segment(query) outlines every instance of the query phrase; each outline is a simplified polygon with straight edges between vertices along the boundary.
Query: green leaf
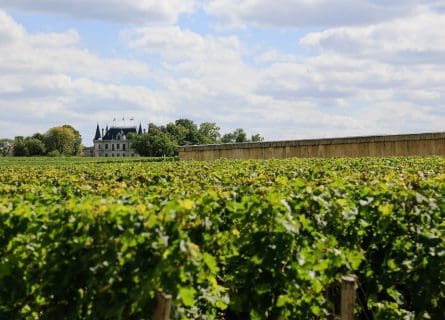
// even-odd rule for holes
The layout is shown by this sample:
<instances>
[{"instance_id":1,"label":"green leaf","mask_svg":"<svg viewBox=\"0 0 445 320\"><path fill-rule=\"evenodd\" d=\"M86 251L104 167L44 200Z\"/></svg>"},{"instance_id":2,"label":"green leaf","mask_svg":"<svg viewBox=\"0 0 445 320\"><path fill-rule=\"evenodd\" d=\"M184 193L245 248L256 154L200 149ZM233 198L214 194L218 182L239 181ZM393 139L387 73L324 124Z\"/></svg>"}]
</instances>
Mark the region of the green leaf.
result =
<instances>
[{"instance_id":1,"label":"green leaf","mask_svg":"<svg viewBox=\"0 0 445 320\"><path fill-rule=\"evenodd\" d=\"M384 216L388 216L392 214L393 212L393 205L388 203L384 203L386 204L383 204L378 207L378 211Z\"/></svg>"},{"instance_id":2,"label":"green leaf","mask_svg":"<svg viewBox=\"0 0 445 320\"><path fill-rule=\"evenodd\" d=\"M323 286L321 282L317 279L314 279L313 283L312 281L312 289L313 289L315 293L319 293L323 290Z\"/></svg>"},{"instance_id":3,"label":"green leaf","mask_svg":"<svg viewBox=\"0 0 445 320\"><path fill-rule=\"evenodd\" d=\"M189 199L184 199L186 200L179 200L179 203L181 207L187 210L191 210L194 206L194 202L193 201Z\"/></svg>"},{"instance_id":4,"label":"green leaf","mask_svg":"<svg viewBox=\"0 0 445 320\"><path fill-rule=\"evenodd\" d=\"M321 309L320 307L316 305L312 305L311 307L311 311L314 315L319 316L321 313Z\"/></svg>"},{"instance_id":5,"label":"green leaf","mask_svg":"<svg viewBox=\"0 0 445 320\"><path fill-rule=\"evenodd\" d=\"M211 255L207 253L205 253L204 252L203 257L205 263L213 274L214 274L218 273L219 269L215 258Z\"/></svg>"},{"instance_id":6,"label":"green leaf","mask_svg":"<svg viewBox=\"0 0 445 320\"><path fill-rule=\"evenodd\" d=\"M388 266L390 270L397 270L399 269L394 259L388 259L387 262L387 266Z\"/></svg>"},{"instance_id":7,"label":"green leaf","mask_svg":"<svg viewBox=\"0 0 445 320\"><path fill-rule=\"evenodd\" d=\"M289 303L291 303L292 300L291 299L288 295L279 295L276 302L276 306L280 308Z\"/></svg>"},{"instance_id":8,"label":"green leaf","mask_svg":"<svg viewBox=\"0 0 445 320\"><path fill-rule=\"evenodd\" d=\"M194 288L190 287L182 287L179 289L179 293L181 300L182 300L184 305L188 307L193 307L195 303L195 297L196 291Z\"/></svg>"},{"instance_id":9,"label":"green leaf","mask_svg":"<svg viewBox=\"0 0 445 320\"><path fill-rule=\"evenodd\" d=\"M262 320L262 318L260 314L254 310L251 310L250 313L250 319L253 320Z\"/></svg>"},{"instance_id":10,"label":"green leaf","mask_svg":"<svg viewBox=\"0 0 445 320\"><path fill-rule=\"evenodd\" d=\"M293 186L297 188L302 188L306 186L306 182L302 179L300 178L296 178L298 179L293 180Z\"/></svg>"},{"instance_id":11,"label":"green leaf","mask_svg":"<svg viewBox=\"0 0 445 320\"><path fill-rule=\"evenodd\" d=\"M352 270L357 270L361 263L364 259L364 252L362 251L350 251L345 255L347 255L347 259L350 265Z\"/></svg>"},{"instance_id":12,"label":"green leaf","mask_svg":"<svg viewBox=\"0 0 445 320\"><path fill-rule=\"evenodd\" d=\"M389 296L392 297L397 304L402 305L403 303L403 295L398 291L395 288L391 287L386 290Z\"/></svg>"}]
</instances>

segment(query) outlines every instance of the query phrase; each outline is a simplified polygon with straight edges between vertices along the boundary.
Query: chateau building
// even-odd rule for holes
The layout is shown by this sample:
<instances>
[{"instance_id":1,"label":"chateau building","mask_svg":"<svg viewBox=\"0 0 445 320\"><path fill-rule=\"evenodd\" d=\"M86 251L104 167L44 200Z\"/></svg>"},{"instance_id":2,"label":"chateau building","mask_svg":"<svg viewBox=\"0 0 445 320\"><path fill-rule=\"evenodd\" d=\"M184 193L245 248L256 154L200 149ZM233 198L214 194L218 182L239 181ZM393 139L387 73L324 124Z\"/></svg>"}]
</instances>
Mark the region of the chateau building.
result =
<instances>
[{"instance_id":1,"label":"chateau building","mask_svg":"<svg viewBox=\"0 0 445 320\"><path fill-rule=\"evenodd\" d=\"M138 155L132 147L131 143L128 139L129 134L142 134L142 128L140 123L138 130L136 127L121 127L113 126L109 128L107 127L101 130L98 123L96 130L96 133L93 141L94 143L94 149L93 151L94 157L134 157Z\"/></svg>"}]
</instances>

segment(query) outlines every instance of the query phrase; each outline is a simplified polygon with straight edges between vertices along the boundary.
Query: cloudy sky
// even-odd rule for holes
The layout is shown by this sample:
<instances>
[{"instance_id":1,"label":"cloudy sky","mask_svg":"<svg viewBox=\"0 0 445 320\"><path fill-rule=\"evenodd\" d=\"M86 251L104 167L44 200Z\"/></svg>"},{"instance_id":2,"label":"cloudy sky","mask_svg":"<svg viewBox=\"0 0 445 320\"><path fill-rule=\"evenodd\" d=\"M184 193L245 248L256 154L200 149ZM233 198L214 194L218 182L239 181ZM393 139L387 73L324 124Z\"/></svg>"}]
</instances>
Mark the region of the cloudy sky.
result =
<instances>
[{"instance_id":1,"label":"cloudy sky","mask_svg":"<svg viewBox=\"0 0 445 320\"><path fill-rule=\"evenodd\" d=\"M198 123L205 121L216 122L224 133L241 126L250 134L259 132L268 140L440 131L445 129L445 2L434 0L277 0L0 0L0 126L2 138L44 131L53 126L69 123L80 130L86 145L91 145L96 123L113 125L113 119L135 119L137 124L152 122L160 124L186 117Z\"/></svg>"}]
</instances>

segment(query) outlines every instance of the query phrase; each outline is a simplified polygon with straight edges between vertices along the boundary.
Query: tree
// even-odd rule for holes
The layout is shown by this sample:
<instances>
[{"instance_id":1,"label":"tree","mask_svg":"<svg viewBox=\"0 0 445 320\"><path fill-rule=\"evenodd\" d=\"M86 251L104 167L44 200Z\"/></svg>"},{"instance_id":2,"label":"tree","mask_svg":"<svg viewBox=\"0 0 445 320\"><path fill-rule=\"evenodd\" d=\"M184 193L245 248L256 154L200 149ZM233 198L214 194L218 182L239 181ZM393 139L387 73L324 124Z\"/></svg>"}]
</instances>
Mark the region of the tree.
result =
<instances>
[{"instance_id":1,"label":"tree","mask_svg":"<svg viewBox=\"0 0 445 320\"><path fill-rule=\"evenodd\" d=\"M27 155L32 156L40 156L45 154L45 147L44 143L40 140L35 138L26 138L24 142L24 146L27 152Z\"/></svg>"},{"instance_id":2,"label":"tree","mask_svg":"<svg viewBox=\"0 0 445 320\"><path fill-rule=\"evenodd\" d=\"M49 153L56 151L65 156L78 155L81 151L81 137L78 131L73 128L74 127L67 125L55 127L48 130L44 136L44 140L47 151Z\"/></svg>"},{"instance_id":3,"label":"tree","mask_svg":"<svg viewBox=\"0 0 445 320\"><path fill-rule=\"evenodd\" d=\"M152 135L149 137L150 151L151 149L150 156L158 157L163 156L172 156L177 155L178 145L170 139L169 135L166 133L161 132L160 134L156 135Z\"/></svg>"},{"instance_id":4,"label":"tree","mask_svg":"<svg viewBox=\"0 0 445 320\"><path fill-rule=\"evenodd\" d=\"M70 125L63 125L62 127L67 129L68 130L72 130L73 134L74 132L75 139L73 142L73 155L79 155L82 151L82 138L80 134L80 132Z\"/></svg>"},{"instance_id":5,"label":"tree","mask_svg":"<svg viewBox=\"0 0 445 320\"><path fill-rule=\"evenodd\" d=\"M147 134L158 134L166 131L166 128L163 126L157 126L157 125L153 123L149 123L148 128Z\"/></svg>"},{"instance_id":6,"label":"tree","mask_svg":"<svg viewBox=\"0 0 445 320\"><path fill-rule=\"evenodd\" d=\"M264 138L259 134L254 134L256 135L252 135L250 141L253 142L260 142L264 141Z\"/></svg>"},{"instance_id":7,"label":"tree","mask_svg":"<svg viewBox=\"0 0 445 320\"><path fill-rule=\"evenodd\" d=\"M28 156L28 151L25 144L25 140L23 136L18 136L14 138L14 140L13 155L16 156L20 157L21 156Z\"/></svg>"},{"instance_id":8,"label":"tree","mask_svg":"<svg viewBox=\"0 0 445 320\"><path fill-rule=\"evenodd\" d=\"M143 156L169 156L178 154L178 146L185 145L198 144L233 143L239 143L248 142L247 135L242 128L238 128L231 132L226 134L221 137L220 130L216 123L208 122L201 123L198 128L192 120L186 119L179 119L174 122L169 123L165 126L160 126L150 123L146 134L142 135L131 135L129 138L132 142L133 147L137 153ZM263 138L258 134L252 136L251 141L263 141Z\"/></svg>"},{"instance_id":9,"label":"tree","mask_svg":"<svg viewBox=\"0 0 445 320\"><path fill-rule=\"evenodd\" d=\"M223 143L234 143L235 141L235 137L233 133L227 133L222 136L221 141Z\"/></svg>"},{"instance_id":10,"label":"tree","mask_svg":"<svg viewBox=\"0 0 445 320\"><path fill-rule=\"evenodd\" d=\"M244 131L242 128L237 128L231 133L224 134L221 140L224 143L239 143L248 142L246 133Z\"/></svg>"},{"instance_id":11,"label":"tree","mask_svg":"<svg viewBox=\"0 0 445 320\"><path fill-rule=\"evenodd\" d=\"M243 129L241 128L239 128L234 131L235 141L237 143L249 142L248 141L247 136Z\"/></svg>"},{"instance_id":12,"label":"tree","mask_svg":"<svg viewBox=\"0 0 445 320\"><path fill-rule=\"evenodd\" d=\"M181 128L185 129L185 138L182 140L176 139L179 145L188 145L199 144L200 142L198 130L197 126L196 126L192 120L186 119L180 119L175 121L175 125L182 131Z\"/></svg>"},{"instance_id":13,"label":"tree","mask_svg":"<svg viewBox=\"0 0 445 320\"><path fill-rule=\"evenodd\" d=\"M134 135L132 134L128 137L131 142L132 147L139 155L144 156L149 156L150 154L150 146L149 135L146 133L142 135Z\"/></svg>"},{"instance_id":14,"label":"tree","mask_svg":"<svg viewBox=\"0 0 445 320\"><path fill-rule=\"evenodd\" d=\"M221 136L219 131L220 129L216 124L216 123L205 122L200 125L198 132L200 141L200 144L214 144L218 142Z\"/></svg>"},{"instance_id":15,"label":"tree","mask_svg":"<svg viewBox=\"0 0 445 320\"><path fill-rule=\"evenodd\" d=\"M132 135L129 137L132 142L132 146L140 156L146 156L158 157L162 156L172 156L177 155L178 149L178 145L171 139L169 133L163 132L158 128L154 128L153 125L146 134L140 135Z\"/></svg>"},{"instance_id":16,"label":"tree","mask_svg":"<svg viewBox=\"0 0 445 320\"><path fill-rule=\"evenodd\" d=\"M187 128L181 125L176 125L176 123L168 123L165 128L167 133L168 133L173 140L175 140L178 145L185 145L187 140L188 130Z\"/></svg>"},{"instance_id":17,"label":"tree","mask_svg":"<svg viewBox=\"0 0 445 320\"><path fill-rule=\"evenodd\" d=\"M37 139L43 142L44 142L45 137L44 136L44 135L40 133L36 133L32 135L31 138Z\"/></svg>"}]
</instances>

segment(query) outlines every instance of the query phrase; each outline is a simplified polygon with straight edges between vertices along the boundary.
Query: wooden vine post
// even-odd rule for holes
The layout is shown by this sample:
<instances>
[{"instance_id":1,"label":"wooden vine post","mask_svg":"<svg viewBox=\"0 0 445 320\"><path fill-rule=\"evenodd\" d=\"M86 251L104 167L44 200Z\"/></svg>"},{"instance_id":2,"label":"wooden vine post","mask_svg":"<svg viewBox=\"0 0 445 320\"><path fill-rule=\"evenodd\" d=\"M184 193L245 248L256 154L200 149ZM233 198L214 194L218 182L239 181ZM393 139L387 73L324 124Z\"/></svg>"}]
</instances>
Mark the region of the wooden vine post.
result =
<instances>
[{"instance_id":1,"label":"wooden vine post","mask_svg":"<svg viewBox=\"0 0 445 320\"><path fill-rule=\"evenodd\" d=\"M356 293L355 288L356 288L357 276L351 275L342 277L341 300L341 320L354 320L354 309L356 297Z\"/></svg>"},{"instance_id":2,"label":"wooden vine post","mask_svg":"<svg viewBox=\"0 0 445 320\"><path fill-rule=\"evenodd\" d=\"M155 311L153 315L153 320L170 320L171 306L172 296L170 295L159 292L158 294L157 292L157 303Z\"/></svg>"}]
</instances>

